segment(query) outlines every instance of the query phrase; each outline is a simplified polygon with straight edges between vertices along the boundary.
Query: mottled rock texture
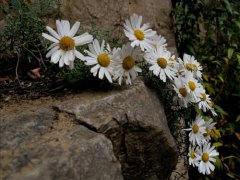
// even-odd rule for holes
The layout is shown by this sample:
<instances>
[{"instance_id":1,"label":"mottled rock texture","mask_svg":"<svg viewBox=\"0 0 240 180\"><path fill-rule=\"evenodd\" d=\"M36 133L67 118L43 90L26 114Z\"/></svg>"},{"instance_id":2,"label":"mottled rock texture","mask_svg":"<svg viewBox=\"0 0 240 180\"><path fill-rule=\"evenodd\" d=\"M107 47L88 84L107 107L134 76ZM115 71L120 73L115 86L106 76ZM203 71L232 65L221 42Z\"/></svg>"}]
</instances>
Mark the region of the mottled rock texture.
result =
<instances>
[{"instance_id":1,"label":"mottled rock texture","mask_svg":"<svg viewBox=\"0 0 240 180\"><path fill-rule=\"evenodd\" d=\"M32 179L37 180L44 179L80 179L93 180L148 179L165 179L169 178L177 162L177 148L173 138L169 131L163 107L159 101L156 93L151 90L144 85L143 81L138 79L133 86L128 86L120 87L115 90L107 92L86 92L73 96L66 96L62 101L53 101L49 104L32 107L19 112L9 114L5 114L1 110L0 127L1 132L0 151L0 175L2 179L17 179L21 180Z\"/></svg>"},{"instance_id":2,"label":"mottled rock texture","mask_svg":"<svg viewBox=\"0 0 240 180\"><path fill-rule=\"evenodd\" d=\"M151 90L147 88L141 80L137 80L131 88L122 89L121 91L114 91L106 93L97 93L83 94L82 96L67 100L56 105L59 111L66 112L74 115L79 123L84 125L97 132L104 134L112 141L115 154L122 165L122 171L125 179L167 179L176 165L177 157L176 145L172 136L169 131L163 107L160 103L156 94Z\"/></svg>"},{"instance_id":3,"label":"mottled rock texture","mask_svg":"<svg viewBox=\"0 0 240 180\"><path fill-rule=\"evenodd\" d=\"M1 179L22 180L47 180L60 179L58 180L77 179L92 180L96 179L103 180L122 180L121 167L113 153L112 144L105 136L94 132L74 122L72 117L68 115L60 113L58 115L51 107L41 106L39 107L33 108L18 115L16 114L0 120L1 139L0 144L0 175Z\"/></svg>"},{"instance_id":4,"label":"mottled rock texture","mask_svg":"<svg viewBox=\"0 0 240 180\"><path fill-rule=\"evenodd\" d=\"M134 13L138 14L143 16L143 23L149 22L152 28L167 39L168 47L172 52L176 53L175 42L172 25L172 20L171 15L172 7L171 0L107 0L103 0L99 1L95 0L63 0L63 5L61 9L61 14L63 19L69 19L73 21L78 20L81 22L82 26L86 27L92 24L103 30L110 30L110 35L115 38L124 38L123 27L124 22Z\"/></svg>"}]
</instances>

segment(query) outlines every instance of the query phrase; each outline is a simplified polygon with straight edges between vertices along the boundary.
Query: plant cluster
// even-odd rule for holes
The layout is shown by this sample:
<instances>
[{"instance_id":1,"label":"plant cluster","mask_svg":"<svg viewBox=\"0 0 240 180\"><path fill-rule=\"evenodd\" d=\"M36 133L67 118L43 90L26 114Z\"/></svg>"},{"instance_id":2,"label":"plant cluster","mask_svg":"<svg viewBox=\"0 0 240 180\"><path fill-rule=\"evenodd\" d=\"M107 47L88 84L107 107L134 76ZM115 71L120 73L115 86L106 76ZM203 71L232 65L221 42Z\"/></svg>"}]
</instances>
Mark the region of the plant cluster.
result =
<instances>
[{"instance_id":1,"label":"plant cluster","mask_svg":"<svg viewBox=\"0 0 240 180\"><path fill-rule=\"evenodd\" d=\"M18 76L21 72L25 73L32 68L41 67L42 70L46 68L42 55L46 52L46 46L42 43L41 34L45 27L47 19L50 15L54 16L57 12L55 9L56 3L55 1L47 0L37 0L30 3L30 2L23 0L12 0L5 4L1 8L2 13L1 13L4 17L4 26L0 33L0 57L1 61L0 64L2 68L0 75L10 74Z\"/></svg>"},{"instance_id":2,"label":"plant cluster","mask_svg":"<svg viewBox=\"0 0 240 180\"><path fill-rule=\"evenodd\" d=\"M178 97L178 101L179 105L185 108L195 105L199 112L204 113L211 113L215 116L217 115L212 105L211 99L202 85L202 67L198 61L192 56L184 54L183 59L177 58L168 51L166 47L166 42L165 38L158 34L150 28L149 24L142 24L142 16L134 14L129 19L125 21L124 28L124 33L130 42L124 44L120 47L111 48L109 44L104 40L100 41L87 32L76 36L80 25L78 21L71 27L69 21L65 20L56 20L56 31L48 26L46 28L49 33L41 33L44 38L52 42L46 57L51 59L50 61L55 64L59 64L59 67L67 66L70 70L74 70L74 65L76 57L86 65L90 67L90 71L92 75L101 79L105 79L110 83L116 82L120 85L124 84L131 85L136 78L142 71L142 66L146 66L149 72L160 79L164 83L169 80L172 88L176 93ZM215 169L214 165L216 158L219 154L211 144L211 137L215 129L215 124L212 119L204 120L199 113L193 122L189 123L190 127L185 131L190 131L189 138L191 145L188 156L190 165L197 166L200 173L205 174L209 174ZM81 51L76 47L88 44L88 48Z\"/></svg>"},{"instance_id":3,"label":"plant cluster","mask_svg":"<svg viewBox=\"0 0 240 180\"><path fill-rule=\"evenodd\" d=\"M197 58L204 68L203 80L204 80L203 84L212 97L215 104L216 110L219 114L219 117L215 119L221 134L221 136L216 144L220 153L220 159L217 159L217 171L212 177L223 179L227 179L231 178L236 179L240 179L240 155L239 151L240 145L240 113L239 115L240 106L240 38L239 34L240 30L240 2L233 0L179 0L175 1L175 8L173 12L175 32L179 54L182 54L186 52L192 54Z\"/></svg>"}]
</instances>

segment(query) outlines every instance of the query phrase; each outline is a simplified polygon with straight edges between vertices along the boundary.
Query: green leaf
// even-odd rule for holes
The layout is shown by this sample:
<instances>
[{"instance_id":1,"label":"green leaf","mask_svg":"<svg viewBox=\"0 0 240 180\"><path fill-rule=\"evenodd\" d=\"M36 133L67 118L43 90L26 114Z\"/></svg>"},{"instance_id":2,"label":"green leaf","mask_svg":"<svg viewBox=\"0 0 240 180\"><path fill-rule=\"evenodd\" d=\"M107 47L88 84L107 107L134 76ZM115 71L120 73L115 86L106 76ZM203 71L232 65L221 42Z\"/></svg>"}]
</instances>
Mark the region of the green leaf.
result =
<instances>
[{"instance_id":1,"label":"green leaf","mask_svg":"<svg viewBox=\"0 0 240 180\"><path fill-rule=\"evenodd\" d=\"M232 8L228 0L223 0L223 2L225 6L228 11L228 12L232 14Z\"/></svg>"},{"instance_id":2,"label":"green leaf","mask_svg":"<svg viewBox=\"0 0 240 180\"><path fill-rule=\"evenodd\" d=\"M220 107L221 106L215 105L215 107L217 111L218 112L223 115L227 115L229 114Z\"/></svg>"},{"instance_id":3,"label":"green leaf","mask_svg":"<svg viewBox=\"0 0 240 180\"><path fill-rule=\"evenodd\" d=\"M212 144L214 145L212 146L219 147L224 145L220 142L216 142Z\"/></svg>"},{"instance_id":4,"label":"green leaf","mask_svg":"<svg viewBox=\"0 0 240 180\"><path fill-rule=\"evenodd\" d=\"M224 82L224 80L221 73L220 75L219 73L218 78L222 81L220 82Z\"/></svg>"},{"instance_id":5,"label":"green leaf","mask_svg":"<svg viewBox=\"0 0 240 180\"><path fill-rule=\"evenodd\" d=\"M223 165L221 160L220 160L218 156L217 155L215 164L217 169L222 170L223 169Z\"/></svg>"},{"instance_id":6,"label":"green leaf","mask_svg":"<svg viewBox=\"0 0 240 180\"><path fill-rule=\"evenodd\" d=\"M240 21L234 21L237 27L240 29Z\"/></svg>"},{"instance_id":7,"label":"green leaf","mask_svg":"<svg viewBox=\"0 0 240 180\"><path fill-rule=\"evenodd\" d=\"M239 122L240 120L240 115L238 115L236 119L236 122Z\"/></svg>"},{"instance_id":8,"label":"green leaf","mask_svg":"<svg viewBox=\"0 0 240 180\"><path fill-rule=\"evenodd\" d=\"M228 58L231 59L234 51L232 48L229 48L228 51Z\"/></svg>"},{"instance_id":9,"label":"green leaf","mask_svg":"<svg viewBox=\"0 0 240 180\"><path fill-rule=\"evenodd\" d=\"M231 178L235 179L235 176L231 173L227 173L227 177L228 176Z\"/></svg>"}]
</instances>

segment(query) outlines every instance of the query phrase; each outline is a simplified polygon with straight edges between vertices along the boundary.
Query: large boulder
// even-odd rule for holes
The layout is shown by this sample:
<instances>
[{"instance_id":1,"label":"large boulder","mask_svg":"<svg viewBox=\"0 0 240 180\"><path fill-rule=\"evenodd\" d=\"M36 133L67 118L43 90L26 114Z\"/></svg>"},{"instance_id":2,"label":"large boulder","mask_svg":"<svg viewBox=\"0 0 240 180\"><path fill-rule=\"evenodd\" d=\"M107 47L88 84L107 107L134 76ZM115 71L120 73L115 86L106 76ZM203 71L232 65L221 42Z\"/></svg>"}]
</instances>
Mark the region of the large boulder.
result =
<instances>
[{"instance_id":1,"label":"large boulder","mask_svg":"<svg viewBox=\"0 0 240 180\"><path fill-rule=\"evenodd\" d=\"M15 111L10 108L3 108L0 112L0 128L1 132L0 141L0 174L2 179L24 180L57 179L115 180L126 179L168 179L176 165L177 161L177 148L173 138L169 131L163 107L154 91L146 87L142 80L138 79L133 86L127 86L119 87L114 90L106 92L85 92L78 94L67 96L58 101L53 100L43 105L35 102L35 106L30 105L19 111Z\"/></svg>"},{"instance_id":2,"label":"large boulder","mask_svg":"<svg viewBox=\"0 0 240 180\"><path fill-rule=\"evenodd\" d=\"M116 156L121 163L122 167L122 172L125 179L167 179L175 167L177 160L177 150L176 145L168 127L163 107L160 102L155 92L145 86L142 80L137 80L133 86L119 90L103 93L85 93L81 95L59 103L54 106L61 112L66 112L74 115L77 121L81 124L96 132L103 134L111 140L113 144L113 149Z\"/></svg>"},{"instance_id":3,"label":"large boulder","mask_svg":"<svg viewBox=\"0 0 240 180\"><path fill-rule=\"evenodd\" d=\"M111 142L104 136L75 123L71 117L65 114L57 114L50 106L42 106L32 108L19 114L11 115L0 119L1 140L0 143L0 175L1 179L23 180L47 180L60 179L58 180L77 179L92 180L96 179L103 180L122 180L121 166L114 155Z\"/></svg>"}]
</instances>

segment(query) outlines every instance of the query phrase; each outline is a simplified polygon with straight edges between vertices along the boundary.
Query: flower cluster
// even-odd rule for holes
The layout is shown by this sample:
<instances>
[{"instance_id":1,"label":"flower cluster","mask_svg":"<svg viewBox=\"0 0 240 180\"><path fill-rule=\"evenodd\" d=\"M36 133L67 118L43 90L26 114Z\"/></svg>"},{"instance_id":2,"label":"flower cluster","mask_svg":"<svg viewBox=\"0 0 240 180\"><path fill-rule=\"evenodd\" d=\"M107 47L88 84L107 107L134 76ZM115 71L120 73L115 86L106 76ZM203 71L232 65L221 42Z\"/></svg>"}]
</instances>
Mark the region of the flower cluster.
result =
<instances>
[{"instance_id":1,"label":"flower cluster","mask_svg":"<svg viewBox=\"0 0 240 180\"><path fill-rule=\"evenodd\" d=\"M185 130L190 131L189 136L189 140L191 144L188 155L189 159L189 164L193 166L194 167L198 167L199 172L203 174L210 174L210 172L214 170L215 166L211 163L215 163L216 159L214 158L219 155L217 151L215 149L213 145L212 147L210 142L211 138L211 135L214 128L215 123L211 119L207 121L206 121L199 115L198 115L195 120L190 124L190 128L189 128Z\"/></svg>"},{"instance_id":2,"label":"flower cluster","mask_svg":"<svg viewBox=\"0 0 240 180\"><path fill-rule=\"evenodd\" d=\"M129 19L124 22L124 33L130 42L118 47L111 48L104 40L100 42L87 32L79 36L75 36L80 26L80 22L76 22L71 29L69 22L65 20L56 21L57 31L47 26L47 29L51 36L45 33L41 35L54 43L49 47L49 51L46 56L51 58L52 63L59 63L59 67L66 65L73 69L75 57L83 61L86 65L91 67L91 73L101 79L105 78L112 84L115 80L120 85L123 83L130 85L142 70L140 64L145 63L149 66L149 70L156 76L160 78L163 82L170 81L178 97L179 104L183 107L187 107L191 104L197 104L198 108L204 112L209 111L214 115L217 115L212 106L212 102L201 83L202 79L202 67L198 61L192 56L184 54L183 58L177 58L168 51L166 47L166 39L151 29L148 23L142 24L142 16L134 14ZM197 116L195 121L191 123L191 128L185 129L190 131L189 136L189 140L191 144L189 155L189 164L198 167L200 173L208 174L215 169L211 162L215 162L215 158L218 154L210 144L210 139L211 131L215 124L211 120L206 122L202 118L201 116ZM83 55L75 48L85 44L89 44Z\"/></svg>"}]
</instances>

